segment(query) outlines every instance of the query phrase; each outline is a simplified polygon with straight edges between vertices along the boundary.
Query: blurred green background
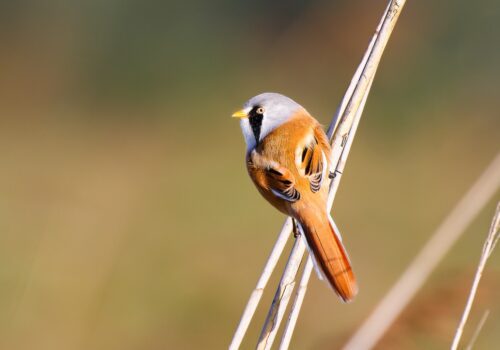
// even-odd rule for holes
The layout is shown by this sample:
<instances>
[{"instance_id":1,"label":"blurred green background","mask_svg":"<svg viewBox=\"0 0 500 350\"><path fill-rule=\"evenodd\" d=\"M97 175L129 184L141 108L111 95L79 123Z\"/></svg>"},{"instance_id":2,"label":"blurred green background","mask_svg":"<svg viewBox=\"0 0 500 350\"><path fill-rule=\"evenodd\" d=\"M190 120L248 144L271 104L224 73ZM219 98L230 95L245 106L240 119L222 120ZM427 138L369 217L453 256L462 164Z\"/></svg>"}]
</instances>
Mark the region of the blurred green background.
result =
<instances>
[{"instance_id":1,"label":"blurred green background","mask_svg":"<svg viewBox=\"0 0 500 350\"><path fill-rule=\"evenodd\" d=\"M259 197L244 168L245 145L238 125L229 115L248 98L263 91L278 91L295 99L327 126L386 6L386 1L132 1L43 1L23 0L0 3L0 349L226 349L249 295L258 278L284 217ZM337 349L366 317L445 216L500 149L499 83L500 79L499 3L492 0L477 2L448 0L437 2L408 1L380 66L346 169L333 212L348 247L361 288L358 299L350 305L342 305L327 286L313 276L291 345L295 349ZM381 343L380 349L441 349L449 347L495 207L494 199L483 211ZM477 342L477 349L490 349L500 342L500 254L496 252L489 264L464 337L466 341L486 308L492 312ZM265 307L259 310L243 348L252 348L265 316ZM268 305L274 291L265 293L264 305Z\"/></svg>"}]
</instances>

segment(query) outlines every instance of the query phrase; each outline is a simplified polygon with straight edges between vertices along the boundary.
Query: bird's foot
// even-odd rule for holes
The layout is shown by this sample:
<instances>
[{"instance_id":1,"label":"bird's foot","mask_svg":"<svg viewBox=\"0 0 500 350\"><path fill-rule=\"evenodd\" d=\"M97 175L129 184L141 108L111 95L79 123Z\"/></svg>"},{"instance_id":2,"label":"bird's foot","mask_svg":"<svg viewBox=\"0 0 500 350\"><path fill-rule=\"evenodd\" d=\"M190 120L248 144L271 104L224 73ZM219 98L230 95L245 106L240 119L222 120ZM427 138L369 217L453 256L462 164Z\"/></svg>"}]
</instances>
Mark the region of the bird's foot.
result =
<instances>
[{"instance_id":1,"label":"bird's foot","mask_svg":"<svg viewBox=\"0 0 500 350\"><path fill-rule=\"evenodd\" d=\"M330 179L334 179L335 178L337 174L343 174L340 171L336 170L332 172L329 172L328 178L329 177Z\"/></svg>"}]
</instances>

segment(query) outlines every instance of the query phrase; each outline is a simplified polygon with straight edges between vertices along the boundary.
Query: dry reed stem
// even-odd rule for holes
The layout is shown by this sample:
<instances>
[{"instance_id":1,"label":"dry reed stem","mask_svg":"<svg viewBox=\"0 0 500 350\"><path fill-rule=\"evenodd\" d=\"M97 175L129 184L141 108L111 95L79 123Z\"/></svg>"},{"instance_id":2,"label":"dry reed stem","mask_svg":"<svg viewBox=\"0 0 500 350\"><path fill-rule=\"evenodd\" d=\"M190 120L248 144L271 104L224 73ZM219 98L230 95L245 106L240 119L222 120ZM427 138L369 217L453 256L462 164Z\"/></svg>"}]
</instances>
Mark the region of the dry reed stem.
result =
<instances>
[{"instance_id":1,"label":"dry reed stem","mask_svg":"<svg viewBox=\"0 0 500 350\"><path fill-rule=\"evenodd\" d=\"M472 336L470 341L466 348L466 350L472 350L473 346L475 343L479 335L479 334L483 327L489 315L490 311L491 310L486 310L483 315L474 332L473 336Z\"/></svg>"},{"instance_id":2,"label":"dry reed stem","mask_svg":"<svg viewBox=\"0 0 500 350\"><path fill-rule=\"evenodd\" d=\"M403 274L377 306L372 313L343 348L348 350L369 349L374 347L396 318L406 306L421 287L434 269L480 211L489 201L500 188L500 151L494 159L464 196L457 204L437 229Z\"/></svg>"},{"instance_id":3,"label":"dry reed stem","mask_svg":"<svg viewBox=\"0 0 500 350\"><path fill-rule=\"evenodd\" d=\"M309 256L305 265L301 280L297 290L293 305L289 315L281 341L279 349L284 350L288 349L293 333L298 317L307 289L307 287L311 273L312 273L313 265L312 257Z\"/></svg>"},{"instance_id":4,"label":"dry reed stem","mask_svg":"<svg viewBox=\"0 0 500 350\"><path fill-rule=\"evenodd\" d=\"M469 316L472 305L476 295L478 286L487 261L491 255L495 246L495 244L500 236L500 203L499 201L488 235L484 244L478 267L474 279L469 296L468 297L466 305L452 343L451 350L457 350L464 328Z\"/></svg>"},{"instance_id":5,"label":"dry reed stem","mask_svg":"<svg viewBox=\"0 0 500 350\"><path fill-rule=\"evenodd\" d=\"M295 300L290 312L289 320L286 324L280 347L280 350L284 350L288 348L295 327L305 294L307 290L307 286L313 266L310 256L304 269L301 281L300 286L296 293ZM340 179L342 175L345 163L345 159L342 162L342 158L347 158L354 137L349 137L346 145L345 146L345 150L339 163L340 168L331 186L327 205L330 212ZM369 93L367 92L361 103L360 107L354 120L351 131L352 135L354 135L356 131ZM371 82L368 88L368 92L371 87ZM309 260L311 260L311 264L309 264Z\"/></svg>"},{"instance_id":6,"label":"dry reed stem","mask_svg":"<svg viewBox=\"0 0 500 350\"><path fill-rule=\"evenodd\" d=\"M292 230L292 221L290 217L286 219L286 220L275 244L267 261L262 274L258 281L256 286L252 293L246 306L229 348L231 350L235 350L239 348L263 294L263 292L276 265L283 251Z\"/></svg>"},{"instance_id":7,"label":"dry reed stem","mask_svg":"<svg viewBox=\"0 0 500 350\"><path fill-rule=\"evenodd\" d=\"M288 301L293 291L295 284L295 280L304 252L306 248L304 240L299 237L295 242L288 261L285 267L281 280L277 289L263 328L256 349L261 350L266 349L270 349L274 341L276 334L274 330L278 328L280 323L283 318L286 308L285 300Z\"/></svg>"}]
</instances>

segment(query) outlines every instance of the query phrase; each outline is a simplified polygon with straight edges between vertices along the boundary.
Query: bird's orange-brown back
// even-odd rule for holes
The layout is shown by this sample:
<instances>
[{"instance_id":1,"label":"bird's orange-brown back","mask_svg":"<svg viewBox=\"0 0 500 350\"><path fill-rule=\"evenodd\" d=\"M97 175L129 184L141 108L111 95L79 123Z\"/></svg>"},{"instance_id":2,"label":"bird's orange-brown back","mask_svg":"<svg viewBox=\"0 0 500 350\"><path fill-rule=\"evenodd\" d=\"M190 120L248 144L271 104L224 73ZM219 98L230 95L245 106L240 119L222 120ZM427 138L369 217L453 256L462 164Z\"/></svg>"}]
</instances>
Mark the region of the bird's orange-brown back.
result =
<instances>
[{"instance_id":1,"label":"bird's orange-brown back","mask_svg":"<svg viewBox=\"0 0 500 350\"><path fill-rule=\"evenodd\" d=\"M298 148L303 147L305 142L307 142L308 136L312 135L317 138L323 150L328 158L331 152L329 142L320 124L305 110L299 110L290 120L280 126L267 135L259 144L256 148L257 151L267 158L271 159L290 170L298 182L298 186L302 185L301 180L307 181L307 179L303 179L299 172L295 163L295 153Z\"/></svg>"}]
</instances>

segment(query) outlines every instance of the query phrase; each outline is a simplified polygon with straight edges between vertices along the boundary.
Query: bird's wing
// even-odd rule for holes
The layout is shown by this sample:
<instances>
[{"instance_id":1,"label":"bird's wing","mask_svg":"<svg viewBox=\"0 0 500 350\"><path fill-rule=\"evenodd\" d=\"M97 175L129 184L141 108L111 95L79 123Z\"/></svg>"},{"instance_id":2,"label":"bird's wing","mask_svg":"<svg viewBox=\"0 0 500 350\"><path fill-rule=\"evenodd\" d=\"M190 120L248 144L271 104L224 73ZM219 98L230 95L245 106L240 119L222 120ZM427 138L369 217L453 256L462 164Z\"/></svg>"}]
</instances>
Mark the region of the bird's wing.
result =
<instances>
[{"instance_id":1,"label":"bird's wing","mask_svg":"<svg viewBox=\"0 0 500 350\"><path fill-rule=\"evenodd\" d=\"M296 163L300 174L308 178L310 185L311 192L316 192L320 190L322 184L325 177L327 176L328 164L327 158L330 153L330 148L326 136L320 126L317 126L312 134L308 137L306 142L297 151L297 156Z\"/></svg>"},{"instance_id":2,"label":"bird's wing","mask_svg":"<svg viewBox=\"0 0 500 350\"><path fill-rule=\"evenodd\" d=\"M300 199L300 194L295 185L295 178L290 170L275 161L266 158L255 151L252 151L247 160L247 165L251 175L259 185L271 191L276 196L290 202L294 202Z\"/></svg>"}]
</instances>

